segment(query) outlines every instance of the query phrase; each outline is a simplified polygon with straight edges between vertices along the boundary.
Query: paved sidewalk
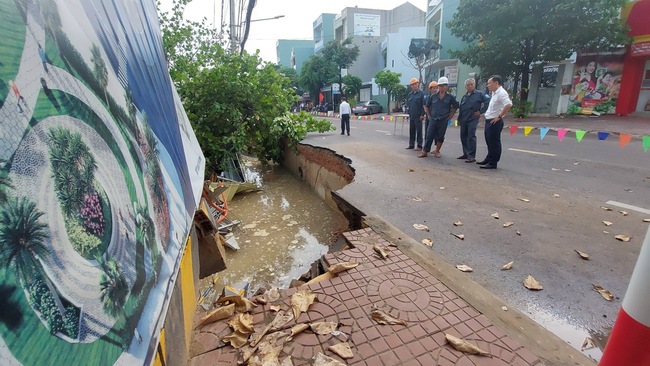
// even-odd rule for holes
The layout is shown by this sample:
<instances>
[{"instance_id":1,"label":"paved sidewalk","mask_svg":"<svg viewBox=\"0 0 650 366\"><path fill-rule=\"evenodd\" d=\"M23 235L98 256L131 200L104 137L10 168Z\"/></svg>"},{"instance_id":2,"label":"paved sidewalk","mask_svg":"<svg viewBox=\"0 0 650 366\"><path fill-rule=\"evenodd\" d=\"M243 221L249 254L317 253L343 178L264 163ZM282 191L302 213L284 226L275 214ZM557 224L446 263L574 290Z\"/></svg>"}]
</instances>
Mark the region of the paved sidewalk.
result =
<instances>
[{"instance_id":1,"label":"paved sidewalk","mask_svg":"<svg viewBox=\"0 0 650 366\"><path fill-rule=\"evenodd\" d=\"M338 329L348 336L319 336L308 330L296 336L293 341L285 344L280 360L291 354L294 365L310 365L319 352L350 365L529 365L540 364L539 358L512 338L412 259L371 228L343 233L352 248L341 252L327 254L324 259L328 265L348 261L361 263L357 268L341 273L338 277L308 285L317 296L316 302L296 322L334 321L340 324ZM194 337L192 347L193 357L190 364L194 366L207 365L237 365L237 351L229 345L222 346L220 340L231 333L226 320L203 326ZM445 333L465 339L492 354L492 358L465 354L455 350L445 341ZM396 317L406 321L407 325L380 325L371 319L370 314L372 304ZM275 317L268 304L253 309L255 329L260 330ZM326 348L346 340L350 343L355 358L344 361ZM283 290L277 304L281 304L283 310L290 310L290 298L297 288ZM388 259L381 260L372 249L374 244L391 250ZM292 320L287 326L293 326L296 321Z\"/></svg>"}]
</instances>

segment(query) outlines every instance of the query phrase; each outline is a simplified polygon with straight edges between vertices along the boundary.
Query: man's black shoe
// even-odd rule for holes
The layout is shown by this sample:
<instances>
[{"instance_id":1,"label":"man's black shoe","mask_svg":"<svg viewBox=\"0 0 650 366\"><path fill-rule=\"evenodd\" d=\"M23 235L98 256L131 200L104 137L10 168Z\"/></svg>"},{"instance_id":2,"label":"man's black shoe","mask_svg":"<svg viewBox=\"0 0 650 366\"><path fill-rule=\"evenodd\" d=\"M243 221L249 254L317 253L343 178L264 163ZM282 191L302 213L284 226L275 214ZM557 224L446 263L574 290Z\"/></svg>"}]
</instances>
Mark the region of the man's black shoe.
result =
<instances>
[{"instance_id":1,"label":"man's black shoe","mask_svg":"<svg viewBox=\"0 0 650 366\"><path fill-rule=\"evenodd\" d=\"M409 146L405 149L414 149L414 146Z\"/></svg>"},{"instance_id":2,"label":"man's black shoe","mask_svg":"<svg viewBox=\"0 0 650 366\"><path fill-rule=\"evenodd\" d=\"M488 161L484 160L479 162L478 162L475 164L481 165L485 165L489 163Z\"/></svg>"},{"instance_id":3,"label":"man's black shoe","mask_svg":"<svg viewBox=\"0 0 650 366\"><path fill-rule=\"evenodd\" d=\"M484 165L480 166L481 169L496 169L497 167L497 165L489 164Z\"/></svg>"},{"instance_id":4,"label":"man's black shoe","mask_svg":"<svg viewBox=\"0 0 650 366\"><path fill-rule=\"evenodd\" d=\"M457 159L465 159L469 158L465 155L460 155L462 156L457 157Z\"/></svg>"},{"instance_id":5,"label":"man's black shoe","mask_svg":"<svg viewBox=\"0 0 650 366\"><path fill-rule=\"evenodd\" d=\"M344 135L343 131L341 134L340 132L340 135Z\"/></svg>"}]
</instances>

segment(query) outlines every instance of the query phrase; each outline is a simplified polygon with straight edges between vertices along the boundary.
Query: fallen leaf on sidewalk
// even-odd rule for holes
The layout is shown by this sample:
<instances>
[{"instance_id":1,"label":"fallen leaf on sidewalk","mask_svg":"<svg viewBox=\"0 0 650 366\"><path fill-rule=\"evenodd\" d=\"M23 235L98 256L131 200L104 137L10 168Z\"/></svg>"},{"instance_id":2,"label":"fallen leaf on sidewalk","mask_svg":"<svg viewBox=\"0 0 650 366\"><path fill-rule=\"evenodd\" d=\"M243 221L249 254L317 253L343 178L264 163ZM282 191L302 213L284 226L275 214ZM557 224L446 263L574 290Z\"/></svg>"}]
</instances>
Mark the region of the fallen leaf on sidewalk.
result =
<instances>
[{"instance_id":1,"label":"fallen leaf on sidewalk","mask_svg":"<svg viewBox=\"0 0 650 366\"><path fill-rule=\"evenodd\" d=\"M531 201L530 200L526 198L519 198L519 200L527 203Z\"/></svg>"},{"instance_id":2,"label":"fallen leaf on sidewalk","mask_svg":"<svg viewBox=\"0 0 650 366\"><path fill-rule=\"evenodd\" d=\"M320 335L326 335L331 333L336 330L337 326L338 328L338 323L334 322L315 322L309 324L310 327L313 332Z\"/></svg>"},{"instance_id":3,"label":"fallen leaf on sidewalk","mask_svg":"<svg viewBox=\"0 0 650 366\"><path fill-rule=\"evenodd\" d=\"M613 223L608 221L602 221L602 222L605 226L609 226L613 225Z\"/></svg>"},{"instance_id":4,"label":"fallen leaf on sidewalk","mask_svg":"<svg viewBox=\"0 0 650 366\"><path fill-rule=\"evenodd\" d=\"M559 194L553 194L552 197L557 198L561 197L560 196Z\"/></svg>"},{"instance_id":5,"label":"fallen leaf on sidewalk","mask_svg":"<svg viewBox=\"0 0 650 366\"><path fill-rule=\"evenodd\" d=\"M586 337L581 346L581 351L583 351L595 348L596 347L591 337Z\"/></svg>"},{"instance_id":6,"label":"fallen leaf on sidewalk","mask_svg":"<svg viewBox=\"0 0 650 366\"><path fill-rule=\"evenodd\" d=\"M581 162L575 162L572 164L577 165L581 164L579 163Z\"/></svg>"},{"instance_id":7,"label":"fallen leaf on sidewalk","mask_svg":"<svg viewBox=\"0 0 650 366\"><path fill-rule=\"evenodd\" d=\"M507 228L513 225L515 223L510 221L503 224L504 229L505 228Z\"/></svg>"},{"instance_id":8,"label":"fallen leaf on sidewalk","mask_svg":"<svg viewBox=\"0 0 650 366\"><path fill-rule=\"evenodd\" d=\"M559 171L562 169L555 168L551 168L552 171Z\"/></svg>"},{"instance_id":9,"label":"fallen leaf on sidewalk","mask_svg":"<svg viewBox=\"0 0 650 366\"><path fill-rule=\"evenodd\" d=\"M222 306L207 313L199 322L198 326L200 326L218 321L219 320L225 319L233 315L235 308L235 303L226 306Z\"/></svg>"},{"instance_id":10,"label":"fallen leaf on sidewalk","mask_svg":"<svg viewBox=\"0 0 650 366\"><path fill-rule=\"evenodd\" d=\"M612 211L613 209L609 207L604 206L600 206L600 208L606 211Z\"/></svg>"},{"instance_id":11,"label":"fallen leaf on sidewalk","mask_svg":"<svg viewBox=\"0 0 650 366\"><path fill-rule=\"evenodd\" d=\"M452 233L450 234L461 240L464 240L464 235L462 234L458 234Z\"/></svg>"},{"instance_id":12,"label":"fallen leaf on sidewalk","mask_svg":"<svg viewBox=\"0 0 650 366\"><path fill-rule=\"evenodd\" d=\"M291 299L291 304L293 311L294 318L297 320L302 312L307 312L308 308L315 300L316 296L311 290L307 289L297 290L292 296Z\"/></svg>"},{"instance_id":13,"label":"fallen leaf on sidewalk","mask_svg":"<svg viewBox=\"0 0 650 366\"><path fill-rule=\"evenodd\" d=\"M516 234L519 236L521 236L521 234L517 229Z\"/></svg>"},{"instance_id":14,"label":"fallen leaf on sidewalk","mask_svg":"<svg viewBox=\"0 0 650 366\"><path fill-rule=\"evenodd\" d=\"M417 202L421 202L422 200L422 198L418 197L412 197L412 200Z\"/></svg>"},{"instance_id":15,"label":"fallen leaf on sidewalk","mask_svg":"<svg viewBox=\"0 0 650 366\"><path fill-rule=\"evenodd\" d=\"M429 232L429 228L425 225L421 224L413 224L413 227L418 230Z\"/></svg>"},{"instance_id":16,"label":"fallen leaf on sidewalk","mask_svg":"<svg viewBox=\"0 0 650 366\"><path fill-rule=\"evenodd\" d=\"M281 366L294 366L291 354L284 359L280 365Z\"/></svg>"},{"instance_id":17,"label":"fallen leaf on sidewalk","mask_svg":"<svg viewBox=\"0 0 650 366\"><path fill-rule=\"evenodd\" d=\"M424 238L423 240L422 238L422 243L427 246L432 247L433 243L433 241L432 240L428 238Z\"/></svg>"},{"instance_id":18,"label":"fallen leaf on sidewalk","mask_svg":"<svg viewBox=\"0 0 650 366\"><path fill-rule=\"evenodd\" d=\"M254 332L253 321L253 316L248 313L238 313L234 318L230 320L228 324L234 331L239 332L243 334L250 334Z\"/></svg>"},{"instance_id":19,"label":"fallen leaf on sidewalk","mask_svg":"<svg viewBox=\"0 0 650 366\"><path fill-rule=\"evenodd\" d=\"M353 353L348 342L344 342L331 346L328 347L328 350L336 354L342 358L345 359L349 359L354 357Z\"/></svg>"},{"instance_id":20,"label":"fallen leaf on sidewalk","mask_svg":"<svg viewBox=\"0 0 650 366\"><path fill-rule=\"evenodd\" d=\"M331 279L335 277L335 274L332 273L328 271L329 272L326 272L313 278L303 285L309 285L318 282Z\"/></svg>"},{"instance_id":21,"label":"fallen leaf on sidewalk","mask_svg":"<svg viewBox=\"0 0 650 366\"><path fill-rule=\"evenodd\" d=\"M475 355L479 355L483 356L492 357L492 355L488 352L465 340L446 333L445 332L445 337L448 343L455 349L461 352L470 354Z\"/></svg>"},{"instance_id":22,"label":"fallen leaf on sidewalk","mask_svg":"<svg viewBox=\"0 0 650 366\"><path fill-rule=\"evenodd\" d=\"M221 341L230 343L232 347L237 349L240 348L245 345L248 340L248 334L244 334L236 331L231 334L223 338Z\"/></svg>"},{"instance_id":23,"label":"fallen leaf on sidewalk","mask_svg":"<svg viewBox=\"0 0 650 366\"><path fill-rule=\"evenodd\" d=\"M389 252L382 248L377 245L374 245L373 248L374 251L379 255L381 259L385 259L389 256Z\"/></svg>"},{"instance_id":24,"label":"fallen leaf on sidewalk","mask_svg":"<svg viewBox=\"0 0 650 366\"><path fill-rule=\"evenodd\" d=\"M327 271L333 274L337 274L341 272L349 270L358 266L360 264L357 262L340 262L329 267Z\"/></svg>"},{"instance_id":25,"label":"fallen leaf on sidewalk","mask_svg":"<svg viewBox=\"0 0 650 366\"><path fill-rule=\"evenodd\" d=\"M608 234L610 234L610 232L605 230L604 229L603 233Z\"/></svg>"},{"instance_id":26,"label":"fallen leaf on sidewalk","mask_svg":"<svg viewBox=\"0 0 650 366\"><path fill-rule=\"evenodd\" d=\"M276 312L280 311L281 309L281 305L270 305L270 307L269 307L271 311Z\"/></svg>"},{"instance_id":27,"label":"fallen leaf on sidewalk","mask_svg":"<svg viewBox=\"0 0 650 366\"><path fill-rule=\"evenodd\" d=\"M325 355L322 353L318 353L314 359L314 361L313 366L347 366L346 364L335 359Z\"/></svg>"},{"instance_id":28,"label":"fallen leaf on sidewalk","mask_svg":"<svg viewBox=\"0 0 650 366\"><path fill-rule=\"evenodd\" d=\"M503 306L500 308L504 311L507 311L509 309L505 306Z\"/></svg>"},{"instance_id":29,"label":"fallen leaf on sidewalk","mask_svg":"<svg viewBox=\"0 0 650 366\"><path fill-rule=\"evenodd\" d=\"M278 287L272 286L265 294L269 302L273 302L277 301L280 297L280 293Z\"/></svg>"},{"instance_id":30,"label":"fallen leaf on sidewalk","mask_svg":"<svg viewBox=\"0 0 650 366\"><path fill-rule=\"evenodd\" d=\"M310 327L309 324L305 323L299 323L295 325L290 329L290 334L287 338L286 341L288 342L292 340L296 335L302 332Z\"/></svg>"},{"instance_id":31,"label":"fallen leaf on sidewalk","mask_svg":"<svg viewBox=\"0 0 650 366\"><path fill-rule=\"evenodd\" d=\"M524 286L530 290L537 291L543 290L543 286L536 280L530 275L528 275L528 276L523 282Z\"/></svg>"},{"instance_id":32,"label":"fallen leaf on sidewalk","mask_svg":"<svg viewBox=\"0 0 650 366\"><path fill-rule=\"evenodd\" d=\"M620 210L619 213L624 216L627 216L628 214L628 212L623 210Z\"/></svg>"},{"instance_id":33,"label":"fallen leaf on sidewalk","mask_svg":"<svg viewBox=\"0 0 650 366\"><path fill-rule=\"evenodd\" d=\"M441 185L440 190L443 190L447 188L443 186L442 186Z\"/></svg>"},{"instance_id":34,"label":"fallen leaf on sidewalk","mask_svg":"<svg viewBox=\"0 0 650 366\"><path fill-rule=\"evenodd\" d=\"M456 265L456 268L461 271L464 272L473 272L473 268L470 267L464 264L460 265Z\"/></svg>"},{"instance_id":35,"label":"fallen leaf on sidewalk","mask_svg":"<svg viewBox=\"0 0 650 366\"><path fill-rule=\"evenodd\" d=\"M601 286L600 285L592 284L594 290L597 292L604 298L608 301L612 301L614 298L614 297L611 293L611 292L605 289Z\"/></svg>"},{"instance_id":36,"label":"fallen leaf on sidewalk","mask_svg":"<svg viewBox=\"0 0 650 366\"><path fill-rule=\"evenodd\" d=\"M511 269L513 265L513 261L510 261L510 262L506 264L503 266L502 266L501 270L509 270Z\"/></svg>"},{"instance_id":37,"label":"fallen leaf on sidewalk","mask_svg":"<svg viewBox=\"0 0 650 366\"><path fill-rule=\"evenodd\" d=\"M642 222L650 222L650 218L646 218L642 220L644 221Z\"/></svg>"},{"instance_id":38,"label":"fallen leaf on sidewalk","mask_svg":"<svg viewBox=\"0 0 650 366\"><path fill-rule=\"evenodd\" d=\"M565 169L565 172L570 172L573 170L569 169Z\"/></svg>"},{"instance_id":39,"label":"fallen leaf on sidewalk","mask_svg":"<svg viewBox=\"0 0 650 366\"><path fill-rule=\"evenodd\" d=\"M578 253L581 258L585 260L589 260L589 255L586 253L579 250L575 249L575 252Z\"/></svg>"},{"instance_id":40,"label":"fallen leaf on sidewalk","mask_svg":"<svg viewBox=\"0 0 650 366\"><path fill-rule=\"evenodd\" d=\"M373 306L371 312L371 318L380 324L387 325L402 325L406 326L407 325L405 321L400 319L395 318L382 310L377 308Z\"/></svg>"},{"instance_id":41,"label":"fallen leaf on sidewalk","mask_svg":"<svg viewBox=\"0 0 650 366\"><path fill-rule=\"evenodd\" d=\"M414 169L410 168L408 168L408 172L414 172Z\"/></svg>"},{"instance_id":42,"label":"fallen leaf on sidewalk","mask_svg":"<svg viewBox=\"0 0 650 366\"><path fill-rule=\"evenodd\" d=\"M454 226L461 226L463 225L462 221L459 220L459 221L454 222Z\"/></svg>"},{"instance_id":43,"label":"fallen leaf on sidewalk","mask_svg":"<svg viewBox=\"0 0 650 366\"><path fill-rule=\"evenodd\" d=\"M230 302L235 304L235 309L239 312L249 312L254 308L258 306L248 299L241 296L222 296L214 302L220 304L226 303Z\"/></svg>"},{"instance_id":44,"label":"fallen leaf on sidewalk","mask_svg":"<svg viewBox=\"0 0 650 366\"><path fill-rule=\"evenodd\" d=\"M515 209L510 209L511 212L519 212L519 210Z\"/></svg>"},{"instance_id":45,"label":"fallen leaf on sidewalk","mask_svg":"<svg viewBox=\"0 0 650 366\"><path fill-rule=\"evenodd\" d=\"M631 237L623 234L620 234L615 236L615 239L620 240L618 241L628 242L630 241Z\"/></svg>"},{"instance_id":46,"label":"fallen leaf on sidewalk","mask_svg":"<svg viewBox=\"0 0 650 366\"><path fill-rule=\"evenodd\" d=\"M496 219L499 219L499 215L498 212L494 212L496 213L491 214L492 217Z\"/></svg>"}]
</instances>

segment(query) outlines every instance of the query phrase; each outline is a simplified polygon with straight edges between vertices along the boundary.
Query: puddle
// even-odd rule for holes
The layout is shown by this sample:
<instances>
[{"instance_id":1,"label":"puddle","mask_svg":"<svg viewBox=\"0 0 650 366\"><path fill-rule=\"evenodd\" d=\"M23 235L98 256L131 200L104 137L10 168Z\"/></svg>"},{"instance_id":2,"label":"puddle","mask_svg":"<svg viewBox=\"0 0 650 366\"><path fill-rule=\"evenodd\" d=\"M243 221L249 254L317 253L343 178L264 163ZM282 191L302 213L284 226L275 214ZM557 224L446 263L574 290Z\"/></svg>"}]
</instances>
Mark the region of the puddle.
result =
<instances>
[{"instance_id":1,"label":"puddle","mask_svg":"<svg viewBox=\"0 0 650 366\"><path fill-rule=\"evenodd\" d=\"M600 361L609 333L598 332L571 324L569 321L536 306L532 304L528 304L527 311L530 317L544 328L550 331L579 351L596 361ZM593 348L582 350L582 346L586 338L590 338L593 342Z\"/></svg>"},{"instance_id":2,"label":"puddle","mask_svg":"<svg viewBox=\"0 0 650 366\"><path fill-rule=\"evenodd\" d=\"M247 162L247 179L256 183L262 187L262 191L236 195L230 204L229 219L243 221L234 233L240 248L239 252L226 248L226 270L218 273L219 278L216 289L221 289L225 284L237 288L242 288L246 283L250 283L249 295L253 293L259 288L268 284L282 288L288 287L292 279L296 279L309 270L312 263L328 252L329 248L340 232L347 230L348 222L343 215L330 207L309 187L283 167L276 167L272 170L262 171ZM204 289L211 285L211 277L202 280L199 288ZM205 303L209 304L215 298L216 292L207 297Z\"/></svg>"}]
</instances>

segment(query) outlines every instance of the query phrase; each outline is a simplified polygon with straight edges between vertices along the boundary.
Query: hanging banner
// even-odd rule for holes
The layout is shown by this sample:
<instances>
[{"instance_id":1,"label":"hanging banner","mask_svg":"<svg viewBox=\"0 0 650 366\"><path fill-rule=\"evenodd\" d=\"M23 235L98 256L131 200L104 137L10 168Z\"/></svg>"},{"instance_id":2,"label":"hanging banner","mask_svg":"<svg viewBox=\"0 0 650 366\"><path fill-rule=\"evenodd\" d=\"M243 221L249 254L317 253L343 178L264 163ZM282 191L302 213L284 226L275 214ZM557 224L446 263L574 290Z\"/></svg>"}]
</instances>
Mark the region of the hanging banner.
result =
<instances>
[{"instance_id":1,"label":"hanging banner","mask_svg":"<svg viewBox=\"0 0 650 366\"><path fill-rule=\"evenodd\" d=\"M625 49L622 48L612 52L589 52L579 53L575 65L574 70L575 70L570 97L570 103L568 109L568 114L581 114L590 115L594 113L599 114L614 114L619 94Z\"/></svg>"},{"instance_id":2,"label":"hanging banner","mask_svg":"<svg viewBox=\"0 0 650 366\"><path fill-rule=\"evenodd\" d=\"M64 0L18 1L0 0L0 26L4 32L0 49L0 259L0 290L2 294L0 325L0 362L4 365L70 365L151 364L193 218L201 192L204 175L204 158L168 73L154 0Z\"/></svg>"}]
</instances>

